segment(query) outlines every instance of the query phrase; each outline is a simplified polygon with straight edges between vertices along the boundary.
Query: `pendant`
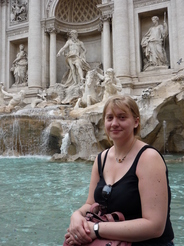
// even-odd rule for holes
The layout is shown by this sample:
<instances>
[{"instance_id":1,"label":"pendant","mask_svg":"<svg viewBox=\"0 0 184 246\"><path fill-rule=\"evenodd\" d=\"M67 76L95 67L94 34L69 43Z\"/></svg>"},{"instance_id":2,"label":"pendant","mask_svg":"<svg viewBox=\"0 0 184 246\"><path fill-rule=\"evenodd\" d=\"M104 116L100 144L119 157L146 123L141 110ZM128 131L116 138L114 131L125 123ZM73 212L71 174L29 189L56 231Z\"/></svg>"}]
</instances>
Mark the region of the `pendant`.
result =
<instances>
[{"instance_id":1,"label":"pendant","mask_svg":"<svg viewBox=\"0 0 184 246\"><path fill-rule=\"evenodd\" d=\"M125 155L123 158L118 158L120 159L116 158L116 160L118 163L122 163L126 157Z\"/></svg>"}]
</instances>

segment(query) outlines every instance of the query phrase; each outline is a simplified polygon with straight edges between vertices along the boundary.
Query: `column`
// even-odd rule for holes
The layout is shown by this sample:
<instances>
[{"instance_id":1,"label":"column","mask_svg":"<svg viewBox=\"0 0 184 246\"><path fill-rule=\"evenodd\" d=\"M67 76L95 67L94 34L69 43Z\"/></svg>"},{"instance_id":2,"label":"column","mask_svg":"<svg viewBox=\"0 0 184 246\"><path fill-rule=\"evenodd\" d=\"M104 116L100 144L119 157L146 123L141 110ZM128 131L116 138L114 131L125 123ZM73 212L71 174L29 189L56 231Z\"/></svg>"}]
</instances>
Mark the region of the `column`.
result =
<instances>
[{"instance_id":1,"label":"column","mask_svg":"<svg viewBox=\"0 0 184 246\"><path fill-rule=\"evenodd\" d=\"M179 55L178 59L182 58L182 63L180 64L180 68L184 68L184 16L183 12L184 8L184 1L182 0L178 0L174 1L176 2L176 14L177 22L178 38L178 49Z\"/></svg>"},{"instance_id":2,"label":"column","mask_svg":"<svg viewBox=\"0 0 184 246\"><path fill-rule=\"evenodd\" d=\"M53 28L50 33L50 87L53 87L55 85L56 81L56 29Z\"/></svg>"},{"instance_id":3,"label":"column","mask_svg":"<svg viewBox=\"0 0 184 246\"><path fill-rule=\"evenodd\" d=\"M6 68L7 60L6 62L7 53L6 55L7 49L6 50L7 46L6 33L7 14L7 1L2 1L2 3L0 7L1 9L1 25L0 23L1 31L1 37L0 35L1 41L1 53L0 62L1 64L0 69L1 73L0 76L0 81L1 83L2 81L7 88L6 80L7 76L6 75Z\"/></svg>"},{"instance_id":4,"label":"column","mask_svg":"<svg viewBox=\"0 0 184 246\"><path fill-rule=\"evenodd\" d=\"M97 5L98 9L102 12L102 19L101 17L102 25L102 52L103 68L105 73L108 68L112 67L112 46L111 42L112 38L111 31L111 23L113 10L114 4L112 1L108 0L102 0L102 4Z\"/></svg>"},{"instance_id":5,"label":"column","mask_svg":"<svg viewBox=\"0 0 184 246\"><path fill-rule=\"evenodd\" d=\"M128 1L126 0L114 0L114 6L113 27L113 41L114 61L114 67L117 78L118 76L122 82L127 82L131 81L130 78L130 72L129 68L130 64L129 57L129 48L130 50L129 43L129 33L128 12Z\"/></svg>"},{"instance_id":6,"label":"column","mask_svg":"<svg viewBox=\"0 0 184 246\"><path fill-rule=\"evenodd\" d=\"M107 15L109 16L103 16L103 35L102 33L103 40L102 38L103 45L102 43L103 51L103 65L104 73L105 73L107 69L111 67L111 42L110 25L110 17L112 16Z\"/></svg>"},{"instance_id":7,"label":"column","mask_svg":"<svg viewBox=\"0 0 184 246\"><path fill-rule=\"evenodd\" d=\"M178 43L177 45L178 39L176 38L178 35L178 29L175 27L177 27L176 8L176 3L175 1L171 1L171 5L170 12L168 9L167 16L168 27L169 37L168 35L170 50L170 62L171 68L173 68L177 71L179 66L180 69L180 67L177 63L177 62L180 58L178 48Z\"/></svg>"},{"instance_id":8,"label":"column","mask_svg":"<svg viewBox=\"0 0 184 246\"><path fill-rule=\"evenodd\" d=\"M137 82L138 82L137 76L136 65L137 61L136 60L136 46L135 39L136 41L135 32L135 24L134 13L134 9L133 0L129 0L128 2L129 14L129 30L131 30L130 34L129 43L129 47L130 51L129 56L130 61L129 66L130 72L132 79L132 81Z\"/></svg>"},{"instance_id":9,"label":"column","mask_svg":"<svg viewBox=\"0 0 184 246\"><path fill-rule=\"evenodd\" d=\"M31 88L40 88L42 85L41 81L42 75L42 48L41 50L42 45L42 41L41 22L41 1L29 0L29 26L28 47L28 87Z\"/></svg>"},{"instance_id":10,"label":"column","mask_svg":"<svg viewBox=\"0 0 184 246\"><path fill-rule=\"evenodd\" d=\"M50 59L50 48L49 50L50 44L50 35L47 31L46 28L45 21L42 21L42 88L47 88L49 87L50 79L49 77L50 73L49 69Z\"/></svg>"}]
</instances>

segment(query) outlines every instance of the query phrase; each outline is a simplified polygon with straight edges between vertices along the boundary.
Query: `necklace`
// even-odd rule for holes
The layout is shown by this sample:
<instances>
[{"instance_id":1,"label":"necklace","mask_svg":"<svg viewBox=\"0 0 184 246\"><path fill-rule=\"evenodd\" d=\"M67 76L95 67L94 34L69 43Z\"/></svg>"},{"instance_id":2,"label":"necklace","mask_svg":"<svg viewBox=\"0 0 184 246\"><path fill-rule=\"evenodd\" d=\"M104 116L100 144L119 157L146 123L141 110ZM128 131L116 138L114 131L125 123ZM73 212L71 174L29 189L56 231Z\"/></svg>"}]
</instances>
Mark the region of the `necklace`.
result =
<instances>
[{"instance_id":1,"label":"necklace","mask_svg":"<svg viewBox=\"0 0 184 246\"><path fill-rule=\"evenodd\" d=\"M129 153L132 149L137 139L135 139L132 143L129 150L128 151L126 155L122 158L116 158L116 160L118 163L122 163L125 159Z\"/></svg>"}]
</instances>

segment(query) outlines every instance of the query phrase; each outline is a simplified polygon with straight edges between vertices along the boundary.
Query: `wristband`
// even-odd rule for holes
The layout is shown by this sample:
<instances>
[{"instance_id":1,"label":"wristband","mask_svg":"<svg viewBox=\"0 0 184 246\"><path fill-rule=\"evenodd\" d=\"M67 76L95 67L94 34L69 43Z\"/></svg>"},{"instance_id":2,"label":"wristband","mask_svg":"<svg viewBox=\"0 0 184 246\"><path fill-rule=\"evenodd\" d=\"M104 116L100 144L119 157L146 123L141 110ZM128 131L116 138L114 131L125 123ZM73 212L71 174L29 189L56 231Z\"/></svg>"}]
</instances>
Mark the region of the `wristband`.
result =
<instances>
[{"instance_id":1,"label":"wristband","mask_svg":"<svg viewBox=\"0 0 184 246\"><path fill-rule=\"evenodd\" d=\"M94 226L94 228L93 228L96 235L98 239L102 239L101 238L99 234L99 223L95 223Z\"/></svg>"}]
</instances>

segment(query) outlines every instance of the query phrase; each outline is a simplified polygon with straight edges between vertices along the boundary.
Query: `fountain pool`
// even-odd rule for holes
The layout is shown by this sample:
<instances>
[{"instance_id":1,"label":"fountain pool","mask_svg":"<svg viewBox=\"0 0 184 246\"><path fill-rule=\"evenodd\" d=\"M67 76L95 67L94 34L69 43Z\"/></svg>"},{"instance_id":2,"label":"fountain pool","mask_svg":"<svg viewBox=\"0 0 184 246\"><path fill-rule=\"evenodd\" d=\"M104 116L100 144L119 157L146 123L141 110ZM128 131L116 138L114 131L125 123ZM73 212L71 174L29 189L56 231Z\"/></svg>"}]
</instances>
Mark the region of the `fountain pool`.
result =
<instances>
[{"instance_id":1,"label":"fountain pool","mask_svg":"<svg viewBox=\"0 0 184 246\"><path fill-rule=\"evenodd\" d=\"M1 199L0 208L0 246L6 246L61 246L64 240L64 235L68 226L71 213L86 201L87 196L92 165L91 163L54 163L50 162L48 157L34 157L4 158L0 157L0 195ZM172 192L171 217L175 233L175 246L182 246L184 242L184 217L183 213L184 209L184 163L168 164L169 172L169 176Z\"/></svg>"}]
</instances>

